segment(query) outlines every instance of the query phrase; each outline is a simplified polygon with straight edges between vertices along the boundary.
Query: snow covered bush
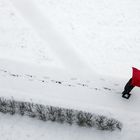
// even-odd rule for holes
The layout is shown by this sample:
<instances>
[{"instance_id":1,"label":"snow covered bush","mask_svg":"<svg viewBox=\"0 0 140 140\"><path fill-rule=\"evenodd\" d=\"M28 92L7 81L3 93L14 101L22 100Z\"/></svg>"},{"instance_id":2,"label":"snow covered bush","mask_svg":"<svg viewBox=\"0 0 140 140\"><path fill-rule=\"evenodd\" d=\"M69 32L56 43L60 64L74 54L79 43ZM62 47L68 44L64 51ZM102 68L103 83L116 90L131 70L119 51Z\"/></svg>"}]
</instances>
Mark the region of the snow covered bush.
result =
<instances>
[{"instance_id":1,"label":"snow covered bush","mask_svg":"<svg viewBox=\"0 0 140 140\"><path fill-rule=\"evenodd\" d=\"M35 108L35 111L37 118L43 121L46 121L47 119L47 115L45 106L39 104L35 104L33 107Z\"/></svg>"},{"instance_id":2,"label":"snow covered bush","mask_svg":"<svg viewBox=\"0 0 140 140\"><path fill-rule=\"evenodd\" d=\"M9 108L8 105L9 100L3 99L5 98L0 98L0 112L5 113L9 113L11 112L7 109ZM9 109L13 110L15 109L12 109L12 107Z\"/></svg>"},{"instance_id":3,"label":"snow covered bush","mask_svg":"<svg viewBox=\"0 0 140 140\"><path fill-rule=\"evenodd\" d=\"M4 113L8 113L12 115L16 113L17 114L19 114L23 116L25 115L34 118L36 118L43 121L51 121L61 123L67 123L71 125L73 124L77 124L78 126L87 127L92 127L96 128L100 130L108 130L112 131L116 129L122 130L122 123L115 119L106 117L107 116L98 115L82 111L77 111L79 110L60 108L61 107L46 106L44 105L27 102L20 101L16 101L12 98L13 99L6 99L1 97L0 100L0 112Z\"/></svg>"},{"instance_id":4,"label":"snow covered bush","mask_svg":"<svg viewBox=\"0 0 140 140\"><path fill-rule=\"evenodd\" d=\"M71 125L74 121L75 120L74 116L75 118L75 111L74 111L71 109L66 109L65 112L65 122Z\"/></svg>"},{"instance_id":5,"label":"snow covered bush","mask_svg":"<svg viewBox=\"0 0 140 140\"><path fill-rule=\"evenodd\" d=\"M93 115L92 114L80 111L77 113L77 119L76 123L80 126L85 126L92 127L94 124L93 120L92 122L92 117Z\"/></svg>"}]
</instances>

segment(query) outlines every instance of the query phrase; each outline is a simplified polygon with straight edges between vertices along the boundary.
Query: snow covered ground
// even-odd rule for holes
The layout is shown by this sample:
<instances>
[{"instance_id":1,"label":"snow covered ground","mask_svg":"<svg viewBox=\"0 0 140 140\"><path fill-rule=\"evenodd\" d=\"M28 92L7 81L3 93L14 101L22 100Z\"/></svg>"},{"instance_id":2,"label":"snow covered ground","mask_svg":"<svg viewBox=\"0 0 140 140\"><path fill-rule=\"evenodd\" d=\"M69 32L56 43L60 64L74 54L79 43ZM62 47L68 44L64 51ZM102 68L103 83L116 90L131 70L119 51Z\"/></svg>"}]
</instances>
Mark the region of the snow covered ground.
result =
<instances>
[{"instance_id":1,"label":"snow covered ground","mask_svg":"<svg viewBox=\"0 0 140 140\"><path fill-rule=\"evenodd\" d=\"M104 132L94 129L82 128L75 126L61 125L56 123L44 122L18 116L12 116L0 114L0 134L3 140L7 140L28 139L32 140L39 139L43 140L47 139L54 140L66 139L81 140L89 140L93 139L98 140L139 140L140 136L139 132L140 128L140 115L139 108L140 102L139 89L135 88L132 92L132 97L128 100L121 98L121 93L126 82L131 76L131 67L134 66L140 68L139 59L140 61L140 36L140 2L131 0L110 0L106 1L102 0L79 0L75 1L69 0L52 0L29 0L0 0L0 96L8 98L13 97L16 99L24 101L32 101L38 103L82 110L104 115L115 118L123 123L123 127L122 131L108 132Z\"/></svg>"}]
</instances>

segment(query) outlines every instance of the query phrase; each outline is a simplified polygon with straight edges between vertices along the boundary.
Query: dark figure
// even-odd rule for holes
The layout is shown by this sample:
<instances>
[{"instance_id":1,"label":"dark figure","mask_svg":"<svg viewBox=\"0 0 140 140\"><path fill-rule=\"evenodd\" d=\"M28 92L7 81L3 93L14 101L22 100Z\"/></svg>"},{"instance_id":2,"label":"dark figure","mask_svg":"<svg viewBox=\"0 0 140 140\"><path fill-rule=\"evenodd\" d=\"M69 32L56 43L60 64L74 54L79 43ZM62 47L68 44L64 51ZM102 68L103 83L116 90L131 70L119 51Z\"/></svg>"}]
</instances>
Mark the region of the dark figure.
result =
<instances>
[{"instance_id":1,"label":"dark figure","mask_svg":"<svg viewBox=\"0 0 140 140\"><path fill-rule=\"evenodd\" d=\"M132 67L132 77L127 83L124 88L124 91L122 93L122 97L128 99L130 99L128 98L132 95L130 93L131 91L135 86L140 87L140 70L134 67Z\"/></svg>"},{"instance_id":2,"label":"dark figure","mask_svg":"<svg viewBox=\"0 0 140 140\"><path fill-rule=\"evenodd\" d=\"M130 93L131 91L135 86L132 85L132 77L127 83L124 88L124 91L122 93L122 97L128 99L130 99L128 98L132 95Z\"/></svg>"}]
</instances>

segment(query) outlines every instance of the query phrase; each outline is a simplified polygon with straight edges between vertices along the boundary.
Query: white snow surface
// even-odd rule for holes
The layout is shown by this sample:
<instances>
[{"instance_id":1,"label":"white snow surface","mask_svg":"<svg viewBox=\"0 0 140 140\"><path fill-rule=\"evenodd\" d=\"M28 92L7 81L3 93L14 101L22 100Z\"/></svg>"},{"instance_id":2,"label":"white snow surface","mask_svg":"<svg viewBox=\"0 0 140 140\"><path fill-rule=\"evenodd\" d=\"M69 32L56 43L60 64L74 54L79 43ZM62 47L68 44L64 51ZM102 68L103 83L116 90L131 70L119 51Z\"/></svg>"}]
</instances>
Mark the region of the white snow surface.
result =
<instances>
[{"instance_id":1,"label":"white snow surface","mask_svg":"<svg viewBox=\"0 0 140 140\"><path fill-rule=\"evenodd\" d=\"M128 100L122 98L121 96L124 86L131 76L131 67L134 66L140 68L140 25L140 1L136 0L85 0L23 0L0 0L0 96L8 98L14 97L15 99L23 101L31 101L37 103L81 110L104 115L115 118L123 123L123 127L122 131L107 132L94 129L95 128L81 128L77 126L71 126L64 124L63 125L50 122L43 122L29 118L23 117L17 115L13 116L0 114L0 135L2 140L34 140L38 139L43 140L93 140L139 140L140 136L139 132L140 128L140 113L139 109L140 103L140 92L139 88L134 88L131 98Z\"/></svg>"}]
</instances>

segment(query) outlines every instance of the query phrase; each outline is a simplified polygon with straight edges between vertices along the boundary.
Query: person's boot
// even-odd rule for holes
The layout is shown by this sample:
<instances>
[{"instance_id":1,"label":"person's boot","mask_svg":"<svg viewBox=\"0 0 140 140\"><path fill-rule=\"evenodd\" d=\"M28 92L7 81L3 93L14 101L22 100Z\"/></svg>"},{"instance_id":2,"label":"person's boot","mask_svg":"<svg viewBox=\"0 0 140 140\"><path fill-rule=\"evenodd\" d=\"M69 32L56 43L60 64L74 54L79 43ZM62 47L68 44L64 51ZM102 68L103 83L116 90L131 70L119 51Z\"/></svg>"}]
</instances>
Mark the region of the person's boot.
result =
<instances>
[{"instance_id":1,"label":"person's boot","mask_svg":"<svg viewBox=\"0 0 140 140\"><path fill-rule=\"evenodd\" d=\"M130 98L131 94L129 93L123 92L122 95L123 98L128 99Z\"/></svg>"}]
</instances>

